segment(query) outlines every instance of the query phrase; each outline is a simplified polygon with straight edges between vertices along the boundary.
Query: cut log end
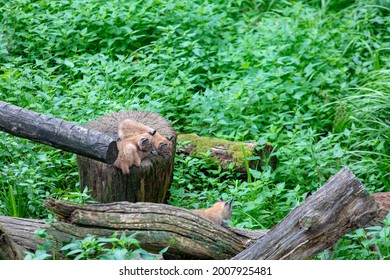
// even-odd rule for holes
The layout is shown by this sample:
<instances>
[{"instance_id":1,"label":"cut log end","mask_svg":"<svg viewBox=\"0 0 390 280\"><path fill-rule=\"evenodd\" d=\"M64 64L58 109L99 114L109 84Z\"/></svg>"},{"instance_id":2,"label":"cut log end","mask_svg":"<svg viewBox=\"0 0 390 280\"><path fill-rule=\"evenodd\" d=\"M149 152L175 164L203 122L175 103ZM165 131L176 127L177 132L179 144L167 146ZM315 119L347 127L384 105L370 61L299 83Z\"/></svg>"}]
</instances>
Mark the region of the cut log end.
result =
<instances>
[{"instance_id":1,"label":"cut log end","mask_svg":"<svg viewBox=\"0 0 390 280\"><path fill-rule=\"evenodd\" d=\"M117 143L118 142L114 141L110 143L107 150L105 162L108 164L113 164L117 158L118 154L118 150Z\"/></svg>"}]
</instances>

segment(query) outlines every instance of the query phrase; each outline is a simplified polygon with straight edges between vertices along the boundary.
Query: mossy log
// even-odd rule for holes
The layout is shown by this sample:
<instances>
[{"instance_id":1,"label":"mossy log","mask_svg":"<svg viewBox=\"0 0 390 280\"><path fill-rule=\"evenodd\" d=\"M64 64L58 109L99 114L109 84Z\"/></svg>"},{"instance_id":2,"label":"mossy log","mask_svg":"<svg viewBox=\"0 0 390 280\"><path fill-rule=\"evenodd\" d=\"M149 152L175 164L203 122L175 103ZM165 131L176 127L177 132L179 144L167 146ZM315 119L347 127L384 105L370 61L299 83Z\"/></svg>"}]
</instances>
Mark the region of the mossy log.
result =
<instances>
[{"instance_id":1,"label":"mossy log","mask_svg":"<svg viewBox=\"0 0 390 280\"><path fill-rule=\"evenodd\" d=\"M376 216L380 209L372 197L365 191L363 186L348 168L344 168L327 182L324 186L294 209L278 224L269 231L255 231L233 228L225 228L217 225L185 209L163 204L119 202L100 204L77 205L49 198L45 202L45 206L53 211L60 221L48 225L42 223L53 240L57 241L59 246L63 243L68 242L73 238L81 239L89 235L102 236L106 237L111 236L113 232L131 234L136 232L142 248L155 253L168 246L168 250L163 257L168 259L308 259L334 244L340 237L356 229L367 226ZM24 250L31 250L34 239L31 235L38 224L25 219L8 218L0 217L0 228L8 239ZM26 226L19 225L22 221ZM34 229L26 230L29 226Z\"/></svg>"},{"instance_id":2,"label":"mossy log","mask_svg":"<svg viewBox=\"0 0 390 280\"><path fill-rule=\"evenodd\" d=\"M173 168L176 145L176 134L169 122L161 116L155 113L140 111L123 111L121 112L109 114L89 122L84 127L98 131L107 135L115 139L118 139L117 131L119 122L125 119L131 119L142 123L156 130L163 136L174 136L171 155L172 156L166 157L160 155L156 156L150 156L142 160L140 167L134 166L130 168L130 175L124 175L121 170L111 165L105 164L86 157L78 156L77 163L79 168L80 186L81 190L87 187L91 190L91 194L96 201L107 203L119 201L140 202L151 202L164 203L168 198L168 190L173 177Z\"/></svg>"},{"instance_id":3,"label":"mossy log","mask_svg":"<svg viewBox=\"0 0 390 280\"><path fill-rule=\"evenodd\" d=\"M198 158L206 158L209 156L216 161L216 163L225 169L228 169L230 164L233 163L237 171L244 173L246 172L245 160L245 156L249 160L248 162L251 169L261 170L263 166L268 165L273 169L276 169L277 160L276 156L272 154L273 148L271 144L267 143L260 148L256 142L245 143L247 142L235 142L222 139L206 137L202 137L195 134L178 134L178 140L184 144L176 152ZM245 155L244 155L242 150L244 147Z\"/></svg>"}]
</instances>

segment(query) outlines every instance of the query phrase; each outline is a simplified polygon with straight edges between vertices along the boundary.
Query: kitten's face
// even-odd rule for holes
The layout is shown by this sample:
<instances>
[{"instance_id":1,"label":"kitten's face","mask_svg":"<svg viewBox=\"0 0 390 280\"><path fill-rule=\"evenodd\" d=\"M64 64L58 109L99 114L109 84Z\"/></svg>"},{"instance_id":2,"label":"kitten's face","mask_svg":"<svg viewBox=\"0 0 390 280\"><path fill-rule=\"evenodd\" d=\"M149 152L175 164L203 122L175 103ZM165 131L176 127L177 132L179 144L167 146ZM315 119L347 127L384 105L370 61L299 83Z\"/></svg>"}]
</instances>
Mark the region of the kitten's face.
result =
<instances>
[{"instance_id":1,"label":"kitten's face","mask_svg":"<svg viewBox=\"0 0 390 280\"><path fill-rule=\"evenodd\" d=\"M142 133L144 134L140 134L131 138L135 143L138 151L142 151L144 154L146 156L150 154L155 154L155 151L153 147L153 137L148 133Z\"/></svg>"},{"instance_id":2,"label":"kitten's face","mask_svg":"<svg viewBox=\"0 0 390 280\"><path fill-rule=\"evenodd\" d=\"M215 204L216 206L217 204L219 208L220 206L222 218L225 219L229 219L231 217L232 213L232 204L233 200L227 201L223 201L221 197Z\"/></svg>"},{"instance_id":3,"label":"kitten's face","mask_svg":"<svg viewBox=\"0 0 390 280\"><path fill-rule=\"evenodd\" d=\"M165 156L171 154L173 136L167 136L165 137L159 134L159 133L155 133L153 141L154 141L154 148L160 156L161 155Z\"/></svg>"}]
</instances>

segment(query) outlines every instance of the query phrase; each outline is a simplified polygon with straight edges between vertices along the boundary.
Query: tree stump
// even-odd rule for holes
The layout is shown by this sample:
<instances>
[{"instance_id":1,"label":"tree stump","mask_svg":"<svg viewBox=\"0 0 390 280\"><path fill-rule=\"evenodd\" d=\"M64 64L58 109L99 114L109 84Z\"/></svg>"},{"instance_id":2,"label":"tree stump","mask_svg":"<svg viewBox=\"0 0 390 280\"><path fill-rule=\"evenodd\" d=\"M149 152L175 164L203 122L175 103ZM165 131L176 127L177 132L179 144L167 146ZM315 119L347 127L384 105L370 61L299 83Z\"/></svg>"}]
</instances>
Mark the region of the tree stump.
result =
<instances>
[{"instance_id":1,"label":"tree stump","mask_svg":"<svg viewBox=\"0 0 390 280\"><path fill-rule=\"evenodd\" d=\"M91 190L91 194L95 200L104 203L120 201L139 202L149 202L164 203L168 197L168 190L173 178L173 168L176 145L176 134L169 122L161 116L155 113L140 111L124 111L110 114L109 114L87 123L84 127L103 133L115 139L118 139L117 131L119 122L125 119L132 119L157 130L163 136L174 136L171 154L171 156L166 158L160 155L148 157L143 160L140 167L131 166L129 175L124 175L121 170L113 166L85 157L77 156L77 163L79 168L80 186L81 190L87 187Z\"/></svg>"}]
</instances>

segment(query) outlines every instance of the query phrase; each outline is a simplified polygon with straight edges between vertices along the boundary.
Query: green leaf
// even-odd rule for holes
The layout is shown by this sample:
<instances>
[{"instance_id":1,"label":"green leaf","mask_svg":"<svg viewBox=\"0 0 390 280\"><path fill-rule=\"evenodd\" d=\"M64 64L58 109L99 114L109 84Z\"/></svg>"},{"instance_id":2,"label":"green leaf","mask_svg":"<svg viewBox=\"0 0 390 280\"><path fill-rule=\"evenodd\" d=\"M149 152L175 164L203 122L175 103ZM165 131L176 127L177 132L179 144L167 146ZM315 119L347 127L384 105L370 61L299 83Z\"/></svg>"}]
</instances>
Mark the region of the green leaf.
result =
<instances>
[{"instance_id":1,"label":"green leaf","mask_svg":"<svg viewBox=\"0 0 390 280\"><path fill-rule=\"evenodd\" d=\"M126 249L115 249L113 253L114 253L114 256L115 260L123 260L127 259L126 254L127 256L128 250Z\"/></svg>"},{"instance_id":2,"label":"green leaf","mask_svg":"<svg viewBox=\"0 0 390 280\"><path fill-rule=\"evenodd\" d=\"M71 68L74 68L75 64L74 66L74 63L67 59L65 59L64 62L65 65Z\"/></svg>"}]
</instances>

